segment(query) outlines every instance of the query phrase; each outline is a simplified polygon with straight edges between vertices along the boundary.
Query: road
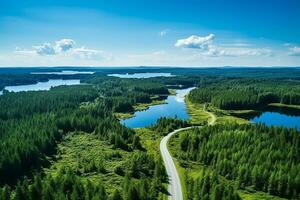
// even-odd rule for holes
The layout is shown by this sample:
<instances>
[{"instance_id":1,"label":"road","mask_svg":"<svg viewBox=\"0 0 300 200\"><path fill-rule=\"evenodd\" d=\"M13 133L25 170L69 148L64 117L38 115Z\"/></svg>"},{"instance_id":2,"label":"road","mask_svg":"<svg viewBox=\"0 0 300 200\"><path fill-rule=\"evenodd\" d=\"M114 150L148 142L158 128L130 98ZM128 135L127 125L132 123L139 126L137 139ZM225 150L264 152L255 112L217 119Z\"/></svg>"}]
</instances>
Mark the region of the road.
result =
<instances>
[{"instance_id":1,"label":"road","mask_svg":"<svg viewBox=\"0 0 300 200\"><path fill-rule=\"evenodd\" d=\"M169 178L169 182L168 191L170 194L169 199L172 200L183 200L183 197L181 184L179 176L177 172L175 164L168 150L167 145L168 141L172 136L178 132L189 129L194 128L192 127L187 127L185 128L181 128L173 131L163 138L160 143L160 150L165 166Z\"/></svg>"},{"instance_id":2,"label":"road","mask_svg":"<svg viewBox=\"0 0 300 200\"><path fill-rule=\"evenodd\" d=\"M195 126L191 126L191 127L182 128L175 130L167 135L161 140L160 145L160 150L165 166L169 179L169 184L168 188L169 196L169 200L183 200L183 197L181 184L179 176L174 162L172 157L169 152L167 146L168 140L175 134L181 131L190 129L195 128ZM214 124L216 120L216 116L212 113L208 112L210 114L211 118L211 119L208 124L212 125Z\"/></svg>"}]
</instances>

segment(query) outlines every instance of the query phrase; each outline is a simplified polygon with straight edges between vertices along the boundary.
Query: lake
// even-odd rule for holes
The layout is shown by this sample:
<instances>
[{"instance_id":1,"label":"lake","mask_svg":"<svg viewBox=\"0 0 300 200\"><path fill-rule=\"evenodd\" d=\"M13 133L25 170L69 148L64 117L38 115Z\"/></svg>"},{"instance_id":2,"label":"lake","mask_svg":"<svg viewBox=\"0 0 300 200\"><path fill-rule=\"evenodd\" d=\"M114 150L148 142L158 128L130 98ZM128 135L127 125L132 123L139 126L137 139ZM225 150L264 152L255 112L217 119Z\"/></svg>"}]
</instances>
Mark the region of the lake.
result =
<instances>
[{"instance_id":1,"label":"lake","mask_svg":"<svg viewBox=\"0 0 300 200\"><path fill-rule=\"evenodd\" d=\"M156 123L157 120L161 117L176 117L180 119L189 119L190 117L187 111L186 105L184 101L184 96L189 93L189 91L195 88L189 88L185 89L182 89L176 90L177 94L168 96L166 100L165 99L165 104L163 104L151 106L146 110L140 111L138 111L134 113L134 117L127 119L119 121L126 126L132 128L136 128L145 127Z\"/></svg>"},{"instance_id":2,"label":"lake","mask_svg":"<svg viewBox=\"0 0 300 200\"><path fill-rule=\"evenodd\" d=\"M282 114L277 112L266 111L268 112L263 112L258 116L255 117L249 120L254 123L263 123L267 125L268 126L283 126L288 128L292 128L296 127L297 130L300 131L300 116L291 116L286 114Z\"/></svg>"},{"instance_id":3,"label":"lake","mask_svg":"<svg viewBox=\"0 0 300 200\"><path fill-rule=\"evenodd\" d=\"M80 71L66 70L62 70L64 71L52 72L31 72L31 74L35 74L39 75L46 74L63 75L69 75L84 74L93 74L96 72L88 71Z\"/></svg>"},{"instance_id":4,"label":"lake","mask_svg":"<svg viewBox=\"0 0 300 200\"><path fill-rule=\"evenodd\" d=\"M43 82L39 82L35 84L25 85L11 86L7 86L3 89L10 91L8 92L13 92L30 91L49 90L50 90L51 87L54 87L62 85L78 85L80 84L80 80L78 79L67 80L57 79L50 79L49 81ZM2 92L2 90L0 93L1 96Z\"/></svg>"},{"instance_id":5,"label":"lake","mask_svg":"<svg viewBox=\"0 0 300 200\"><path fill-rule=\"evenodd\" d=\"M109 74L106 76L112 76L122 78L144 78L161 77L170 77L175 76L170 73L135 73L131 74L128 73L124 74Z\"/></svg>"}]
</instances>

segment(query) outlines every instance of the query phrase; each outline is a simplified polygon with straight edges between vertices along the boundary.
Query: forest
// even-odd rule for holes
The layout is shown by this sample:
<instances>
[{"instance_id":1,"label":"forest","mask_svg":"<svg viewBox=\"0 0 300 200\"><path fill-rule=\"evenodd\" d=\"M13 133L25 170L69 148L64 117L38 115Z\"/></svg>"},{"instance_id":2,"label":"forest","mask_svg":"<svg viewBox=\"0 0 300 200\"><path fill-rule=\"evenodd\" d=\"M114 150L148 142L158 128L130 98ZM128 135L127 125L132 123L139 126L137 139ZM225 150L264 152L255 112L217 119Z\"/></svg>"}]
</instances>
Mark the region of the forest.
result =
<instances>
[{"instance_id":1,"label":"forest","mask_svg":"<svg viewBox=\"0 0 300 200\"><path fill-rule=\"evenodd\" d=\"M179 156L184 160L188 160L202 164L202 165L211 167L215 173L229 180L234 180L238 188L242 188L253 187L255 190L262 191L278 196L294 199L300 198L300 163L300 146L299 133L294 129L288 129L277 127L267 127L264 125L255 125L247 124L243 125L229 124L224 125L206 126L200 129L196 129L180 135L180 152Z\"/></svg>"},{"instance_id":2,"label":"forest","mask_svg":"<svg viewBox=\"0 0 300 200\"><path fill-rule=\"evenodd\" d=\"M51 199L103 199L154 199L163 188L162 183L166 181L165 171L161 161L157 156L149 155L142 146L139 138L134 131L121 125L113 115L114 112L125 112L132 111L133 104L140 102L147 102L151 101L150 97L169 93L164 85L158 83L144 82L136 86L133 81L121 81L113 78L107 79L102 77L94 81L93 85L63 86L53 88L49 91L8 93L0 97L1 110L0 115L0 169L1 199L40 199L39 197ZM122 194L118 189L112 194L106 194L103 184L96 185L82 181L76 171L68 169L61 169L58 176L40 173L40 169L49 164L47 158L56 154L57 144L67 135L71 132L80 132L93 135L101 141L106 141L116 149L131 152L135 155L130 159L130 167L125 169L116 168L114 173L124 176L124 186ZM84 162L84 173L96 172L102 174L106 171L100 163ZM151 189L151 196L146 195ZM132 179L141 180L137 182Z\"/></svg>"},{"instance_id":3,"label":"forest","mask_svg":"<svg viewBox=\"0 0 300 200\"><path fill-rule=\"evenodd\" d=\"M271 103L279 103L291 105L300 105L300 82L293 80L283 80L279 82L278 80L262 79L255 79L226 78L221 78L213 82L204 80L197 85L201 86L189 94L189 99L194 103L210 103L214 106L223 109L231 110L254 109L267 107L266 106Z\"/></svg>"},{"instance_id":4,"label":"forest","mask_svg":"<svg viewBox=\"0 0 300 200\"><path fill-rule=\"evenodd\" d=\"M119 200L134 199L149 200L166 198L168 178L161 158L158 152L146 148L151 144L159 144L159 140L168 133L179 128L191 126L190 121L176 118L160 118L157 123L145 128L140 132L151 134L152 142L134 129L123 126L116 117L115 113L134 113L136 103L148 104L155 100L164 100L170 93L170 89L197 87L188 94L188 99L194 104L209 104L221 109L235 110L264 108L271 103L278 103L290 105L300 105L300 87L298 70L292 73L283 69L281 78L279 71L247 70L252 77L248 77L239 70L228 69L188 69L184 72L179 68L173 68L169 71L177 75L173 77L160 77L145 79L122 79L105 75L115 73L116 69L97 69L95 74L67 76L51 75L33 75L28 71L19 74L9 70L0 75L0 88L9 85L30 84L55 78L80 78L81 85L53 87L48 91L19 92L17 93L5 91L0 97L0 199L6 200L11 199L105 199ZM247 124L239 125L230 123L207 126L205 120L195 124L203 127L183 132L178 137L178 144L180 151L176 153L182 164L193 163L204 167L197 177L186 176L187 198L192 200L201 199L209 200L213 199L240 200L239 190L254 190L289 199L300 199L300 140L298 130ZM121 69L126 73L140 72L139 69ZM153 68L149 72L158 72L161 68ZM265 74L264 78L259 78Z\"/></svg>"}]
</instances>

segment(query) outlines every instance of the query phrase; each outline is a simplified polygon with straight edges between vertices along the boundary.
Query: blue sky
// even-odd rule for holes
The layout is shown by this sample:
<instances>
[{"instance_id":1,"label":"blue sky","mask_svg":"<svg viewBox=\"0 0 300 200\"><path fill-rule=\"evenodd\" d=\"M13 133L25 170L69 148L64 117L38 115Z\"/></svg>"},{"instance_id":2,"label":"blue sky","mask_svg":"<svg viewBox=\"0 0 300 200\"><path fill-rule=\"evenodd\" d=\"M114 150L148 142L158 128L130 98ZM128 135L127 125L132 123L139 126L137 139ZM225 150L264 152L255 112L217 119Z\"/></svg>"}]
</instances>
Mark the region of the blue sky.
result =
<instances>
[{"instance_id":1,"label":"blue sky","mask_svg":"<svg viewBox=\"0 0 300 200\"><path fill-rule=\"evenodd\" d=\"M105 1L91 1L75 0L71 1L45 0L41 1L31 0L0 0L0 66L57 66L61 65L80 66L137 66L141 65L170 66L300 66L300 1L296 0L242 0L238 1L224 0L197 1L193 0L178 1L174 0L154 0L150 1L136 0L119 1L115 0Z\"/></svg>"}]
</instances>

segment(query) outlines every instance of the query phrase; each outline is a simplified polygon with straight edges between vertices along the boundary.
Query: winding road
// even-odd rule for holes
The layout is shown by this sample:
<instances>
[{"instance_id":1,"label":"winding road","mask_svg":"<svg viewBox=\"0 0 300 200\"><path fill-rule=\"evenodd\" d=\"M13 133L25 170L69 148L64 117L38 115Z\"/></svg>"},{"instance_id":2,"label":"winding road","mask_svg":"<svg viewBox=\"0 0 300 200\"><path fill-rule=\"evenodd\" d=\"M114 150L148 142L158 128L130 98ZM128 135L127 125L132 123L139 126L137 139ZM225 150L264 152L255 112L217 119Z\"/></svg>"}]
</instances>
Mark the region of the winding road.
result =
<instances>
[{"instance_id":1,"label":"winding road","mask_svg":"<svg viewBox=\"0 0 300 200\"><path fill-rule=\"evenodd\" d=\"M187 127L185 128L181 128L173 131L163 138L160 143L160 150L165 166L169 179L169 187L168 185L169 199L172 200L183 200L183 197L181 184L179 176L177 172L176 167L171 155L170 154L167 147L168 140L175 134L178 132L190 129L195 127Z\"/></svg>"},{"instance_id":2,"label":"winding road","mask_svg":"<svg viewBox=\"0 0 300 200\"><path fill-rule=\"evenodd\" d=\"M169 193L169 200L183 200L183 196L181 184L179 175L178 174L175 164L172 157L169 152L167 146L168 140L175 134L181 131L182 131L198 127L200 126L191 126L189 127L182 128L175 130L167 135L161 140L160 145L160 150L165 166L169 179L168 191ZM208 124L212 125L214 124L216 120L216 116L212 113L208 112L210 114L211 118L211 119Z\"/></svg>"}]
</instances>

